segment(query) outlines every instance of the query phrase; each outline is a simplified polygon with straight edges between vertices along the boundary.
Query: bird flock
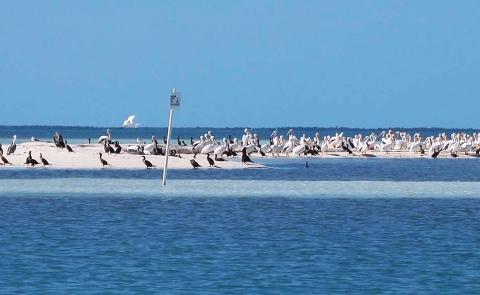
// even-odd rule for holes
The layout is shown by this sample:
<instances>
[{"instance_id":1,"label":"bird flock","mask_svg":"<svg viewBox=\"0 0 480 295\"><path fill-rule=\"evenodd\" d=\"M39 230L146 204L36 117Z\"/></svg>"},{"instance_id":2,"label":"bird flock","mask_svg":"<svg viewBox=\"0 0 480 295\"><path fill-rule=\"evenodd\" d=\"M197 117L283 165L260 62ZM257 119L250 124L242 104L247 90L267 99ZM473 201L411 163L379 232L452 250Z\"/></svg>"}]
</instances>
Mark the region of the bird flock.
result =
<instances>
[{"instance_id":1,"label":"bird flock","mask_svg":"<svg viewBox=\"0 0 480 295\"><path fill-rule=\"evenodd\" d=\"M194 169L203 167L197 160L197 155L205 155L205 166L210 167L221 168L221 163L237 157L243 164L255 164L251 157L312 157L322 155L345 153L346 156L358 156L362 157L374 154L378 155L399 152L409 155L429 156L435 158L442 155L456 158L463 155L471 155L478 156L480 151L480 133L467 134L463 133L453 133L449 135L442 133L437 136L423 136L419 133L411 134L400 131L386 130L378 134L372 133L366 136L359 134L350 137L344 136L343 132L322 136L318 132L310 137L303 134L297 138L292 128L285 134L279 134L277 130L273 131L267 140L263 140L246 127L241 137L224 137L220 143L210 130L199 136L199 140L195 142L191 136L189 146L178 135L176 146L170 150L169 155L180 158L190 155L191 159L186 159ZM139 161L148 169L157 167L145 156L165 156L165 147L158 142L156 136L152 135L151 140L148 144L137 137L135 144L122 145L113 139L111 130L107 128L107 134L99 137L97 143L92 145L99 147L98 155L99 167L113 166L102 156L126 153L140 156ZM23 164L31 167L52 165L40 152L38 161L32 156L32 152L28 150L28 155ZM64 149L71 153L76 153L73 149L58 131L53 136L53 143L57 149ZM6 156L15 155L17 148L17 136L13 134L11 143L6 152ZM0 165L12 165L5 155L0 143ZM40 140L32 136L31 141L36 142ZM167 139L163 135L163 143L167 144Z\"/></svg>"},{"instance_id":2,"label":"bird flock","mask_svg":"<svg viewBox=\"0 0 480 295\"><path fill-rule=\"evenodd\" d=\"M324 155L334 152L344 152L349 155L356 156L367 156L367 153L386 154L396 152L405 152L410 155L417 154L422 156L427 155L435 158L442 154L457 157L461 155L479 155L480 147L480 133L467 134L463 133L453 133L449 136L444 133L434 136L422 136L419 132L412 135L405 132L389 130L383 131L379 134L372 133L363 137L362 133L351 137L344 136L343 131L332 136L328 135L322 136L317 132L311 137L302 134L299 138L294 134L294 130L290 129L285 135L280 135L276 129L271 134L267 142L263 144L258 135L245 128L241 139L228 137L222 139L223 143L218 142L214 135L210 131L200 136L199 140L192 143L192 154L213 154L216 159L232 156L242 151L242 162L250 162L243 155L251 155L255 153L262 157L267 156L278 157L283 156L288 157L292 156L296 157Z\"/></svg>"}]
</instances>

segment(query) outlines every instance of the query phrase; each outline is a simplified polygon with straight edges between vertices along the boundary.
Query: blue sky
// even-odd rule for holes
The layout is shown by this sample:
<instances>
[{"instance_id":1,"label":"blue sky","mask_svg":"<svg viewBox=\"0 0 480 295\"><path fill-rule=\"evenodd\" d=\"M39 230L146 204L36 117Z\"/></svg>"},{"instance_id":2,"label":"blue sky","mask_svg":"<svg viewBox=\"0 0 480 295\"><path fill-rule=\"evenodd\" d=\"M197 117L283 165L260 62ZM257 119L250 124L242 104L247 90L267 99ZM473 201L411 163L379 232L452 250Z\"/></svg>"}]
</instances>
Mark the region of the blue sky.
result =
<instances>
[{"instance_id":1,"label":"blue sky","mask_svg":"<svg viewBox=\"0 0 480 295\"><path fill-rule=\"evenodd\" d=\"M480 1L172 1L0 1L0 79L1 125L59 125L117 127L132 113L143 126L167 126L169 94L174 87L182 93L182 107L174 113L174 127L272 127L291 126L320 127L419 127L480 128Z\"/></svg>"}]
</instances>

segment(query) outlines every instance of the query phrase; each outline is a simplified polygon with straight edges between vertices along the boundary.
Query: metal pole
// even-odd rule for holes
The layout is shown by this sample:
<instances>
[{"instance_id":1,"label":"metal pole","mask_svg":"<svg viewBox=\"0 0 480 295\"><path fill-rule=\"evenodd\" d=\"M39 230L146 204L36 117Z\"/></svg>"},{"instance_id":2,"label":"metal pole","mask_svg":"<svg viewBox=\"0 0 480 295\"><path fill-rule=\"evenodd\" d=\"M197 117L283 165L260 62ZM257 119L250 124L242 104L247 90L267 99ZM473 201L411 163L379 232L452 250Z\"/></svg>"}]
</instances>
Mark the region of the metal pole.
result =
<instances>
[{"instance_id":1,"label":"metal pole","mask_svg":"<svg viewBox=\"0 0 480 295\"><path fill-rule=\"evenodd\" d=\"M167 142L166 146L165 157L163 173L163 177L162 184L165 185L166 185L167 170L169 153L170 142L172 125L173 115L173 108L170 108L169 121L168 125Z\"/></svg>"}]
</instances>

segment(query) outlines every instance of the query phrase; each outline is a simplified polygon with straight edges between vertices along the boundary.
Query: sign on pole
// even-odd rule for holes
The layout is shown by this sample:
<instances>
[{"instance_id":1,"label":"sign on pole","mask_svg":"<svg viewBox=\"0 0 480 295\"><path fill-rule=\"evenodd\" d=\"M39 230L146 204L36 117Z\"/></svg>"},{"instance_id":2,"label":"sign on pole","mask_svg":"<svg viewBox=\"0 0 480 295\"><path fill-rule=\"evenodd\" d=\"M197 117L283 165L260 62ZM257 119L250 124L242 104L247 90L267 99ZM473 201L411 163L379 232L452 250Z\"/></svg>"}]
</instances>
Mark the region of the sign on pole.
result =
<instances>
[{"instance_id":1,"label":"sign on pole","mask_svg":"<svg viewBox=\"0 0 480 295\"><path fill-rule=\"evenodd\" d=\"M178 109L180 106L181 97L179 91L178 93L174 87L170 96L170 106L169 121L168 126L167 139L165 155L165 159L163 172L163 176L162 185L166 185L167 170L168 166L169 148L170 144L171 132L173 117L173 111L174 109Z\"/></svg>"},{"instance_id":2,"label":"sign on pole","mask_svg":"<svg viewBox=\"0 0 480 295\"><path fill-rule=\"evenodd\" d=\"M173 89L173 90L170 96L170 108L177 109L181 108L180 107L181 97L180 93L175 90L177 89Z\"/></svg>"}]
</instances>

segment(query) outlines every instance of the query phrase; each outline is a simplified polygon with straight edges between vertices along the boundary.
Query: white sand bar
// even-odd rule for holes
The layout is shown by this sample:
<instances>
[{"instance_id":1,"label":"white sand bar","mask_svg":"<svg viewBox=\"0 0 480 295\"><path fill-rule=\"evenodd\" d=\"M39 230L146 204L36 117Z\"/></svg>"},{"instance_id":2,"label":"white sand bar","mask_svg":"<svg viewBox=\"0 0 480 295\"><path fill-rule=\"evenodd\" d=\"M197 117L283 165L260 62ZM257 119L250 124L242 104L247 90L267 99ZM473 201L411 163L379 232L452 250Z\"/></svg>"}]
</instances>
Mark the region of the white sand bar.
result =
<instances>
[{"instance_id":1,"label":"white sand bar","mask_svg":"<svg viewBox=\"0 0 480 295\"><path fill-rule=\"evenodd\" d=\"M6 148L9 146L4 146L4 155L11 164L15 167L26 167L25 162L30 150L33 158L38 161L41 167L40 154L52 165L47 167L66 169L88 169L103 168L99 158L99 152L102 152L103 158L112 166L106 166L106 168L115 169L146 169L145 165L142 161L142 156L137 154L132 154L125 152L127 145L122 145L123 149L120 154L109 154L105 152L102 144L86 144L70 145L75 152L69 152L65 149L57 148L54 143L40 142L26 142L17 145L17 149L13 155L6 155ZM360 155L356 153L350 155L344 151L340 149L330 151L324 154L320 153L314 156L301 156L306 159L313 157L318 158L343 158L347 157L386 158L417 158L430 157L428 154L422 155L419 152L413 153L406 151L390 151L388 152L370 151L365 155ZM183 150L180 156L169 156L168 169L193 169L190 160L194 157L189 151ZM215 165L221 168L235 169L254 168L260 168L265 166L258 164L245 164L241 163L241 152L234 159L229 158L224 161L216 161ZM165 157L160 155L145 155L146 159L156 166L152 169L163 169ZM210 168L209 167L205 154L197 154L195 159L202 167L198 169ZM447 152L443 152L438 155L438 158L451 158L452 156ZM458 158L475 158L473 154L467 155L458 154ZM260 156L256 151L249 156L254 160ZM281 154L279 158L283 158L288 156ZM272 157L268 153L267 157Z\"/></svg>"}]
</instances>

